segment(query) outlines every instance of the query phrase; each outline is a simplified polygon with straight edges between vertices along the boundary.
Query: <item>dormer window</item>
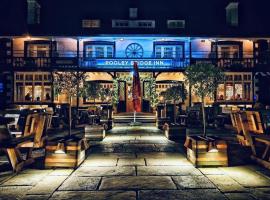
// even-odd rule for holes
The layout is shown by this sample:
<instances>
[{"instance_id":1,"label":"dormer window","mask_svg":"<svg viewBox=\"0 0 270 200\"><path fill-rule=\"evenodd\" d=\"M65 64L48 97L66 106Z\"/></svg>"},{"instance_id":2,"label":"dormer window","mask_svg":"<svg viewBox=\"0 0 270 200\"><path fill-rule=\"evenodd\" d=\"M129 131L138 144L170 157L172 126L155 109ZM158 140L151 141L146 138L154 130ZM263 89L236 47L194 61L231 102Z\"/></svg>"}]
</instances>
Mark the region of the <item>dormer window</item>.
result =
<instances>
[{"instance_id":1,"label":"dormer window","mask_svg":"<svg viewBox=\"0 0 270 200\"><path fill-rule=\"evenodd\" d=\"M27 0L27 23L31 25L36 24L40 24L40 8L41 8L39 3L35 0Z\"/></svg>"},{"instance_id":2,"label":"dormer window","mask_svg":"<svg viewBox=\"0 0 270 200\"><path fill-rule=\"evenodd\" d=\"M129 8L129 17L133 19L136 18L137 18L137 13L138 9L136 8Z\"/></svg>"},{"instance_id":3,"label":"dormer window","mask_svg":"<svg viewBox=\"0 0 270 200\"><path fill-rule=\"evenodd\" d=\"M232 2L228 4L226 8L226 21L228 25L235 27L237 27L239 22L238 17L238 11L239 3L237 2Z\"/></svg>"}]
</instances>

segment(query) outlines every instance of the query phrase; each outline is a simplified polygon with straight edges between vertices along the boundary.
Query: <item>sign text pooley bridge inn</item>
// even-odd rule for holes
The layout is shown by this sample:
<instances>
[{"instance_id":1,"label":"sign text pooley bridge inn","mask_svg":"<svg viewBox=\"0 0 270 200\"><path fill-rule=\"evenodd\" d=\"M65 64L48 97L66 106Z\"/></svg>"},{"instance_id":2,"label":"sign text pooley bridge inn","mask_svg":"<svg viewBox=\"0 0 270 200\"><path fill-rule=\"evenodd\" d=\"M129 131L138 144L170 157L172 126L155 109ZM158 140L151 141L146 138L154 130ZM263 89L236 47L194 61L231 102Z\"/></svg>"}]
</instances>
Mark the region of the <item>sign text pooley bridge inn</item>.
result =
<instances>
[{"instance_id":1,"label":"sign text pooley bridge inn","mask_svg":"<svg viewBox=\"0 0 270 200\"><path fill-rule=\"evenodd\" d=\"M140 68L163 67L171 67L173 66L173 62L172 59L96 59L95 62L95 66L98 67L111 67L128 68L132 68L135 61L136 62Z\"/></svg>"}]
</instances>

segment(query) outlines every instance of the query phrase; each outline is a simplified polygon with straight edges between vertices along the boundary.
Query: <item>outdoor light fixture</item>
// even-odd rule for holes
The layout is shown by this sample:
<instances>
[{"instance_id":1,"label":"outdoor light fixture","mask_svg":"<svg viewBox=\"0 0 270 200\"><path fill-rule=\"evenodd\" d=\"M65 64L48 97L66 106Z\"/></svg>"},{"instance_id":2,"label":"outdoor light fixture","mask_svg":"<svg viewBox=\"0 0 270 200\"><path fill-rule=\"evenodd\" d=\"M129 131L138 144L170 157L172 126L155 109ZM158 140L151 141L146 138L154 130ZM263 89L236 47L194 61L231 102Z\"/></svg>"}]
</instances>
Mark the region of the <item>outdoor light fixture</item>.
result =
<instances>
[{"instance_id":1,"label":"outdoor light fixture","mask_svg":"<svg viewBox=\"0 0 270 200\"><path fill-rule=\"evenodd\" d=\"M217 153L218 151L217 146L215 141L210 141L208 145L208 152L213 153Z\"/></svg>"},{"instance_id":2,"label":"outdoor light fixture","mask_svg":"<svg viewBox=\"0 0 270 200\"><path fill-rule=\"evenodd\" d=\"M57 145L55 152L57 154L65 154L66 153L65 148L65 144L61 142L60 141Z\"/></svg>"}]
</instances>

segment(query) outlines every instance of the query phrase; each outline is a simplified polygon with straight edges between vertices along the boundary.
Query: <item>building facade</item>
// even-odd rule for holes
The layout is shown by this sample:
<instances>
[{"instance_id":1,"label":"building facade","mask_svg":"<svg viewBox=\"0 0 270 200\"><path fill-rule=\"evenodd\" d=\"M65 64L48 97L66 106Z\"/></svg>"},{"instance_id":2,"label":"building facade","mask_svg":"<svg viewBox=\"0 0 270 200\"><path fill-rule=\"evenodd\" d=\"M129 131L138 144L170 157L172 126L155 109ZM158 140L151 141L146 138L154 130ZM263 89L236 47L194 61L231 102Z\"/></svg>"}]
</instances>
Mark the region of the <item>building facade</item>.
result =
<instances>
[{"instance_id":1,"label":"building facade","mask_svg":"<svg viewBox=\"0 0 270 200\"><path fill-rule=\"evenodd\" d=\"M132 99L131 90L132 83L127 79L132 73L133 63L137 62L142 79L143 111L147 112L151 111L149 100L149 82L146 78L153 77L156 82L156 89L158 94L176 84L184 84L189 92L188 98L184 103L184 107L190 106L199 100L185 83L184 69L190 65L203 62L210 63L223 69L226 76L225 80L220 83L215 96L207 101L208 106L215 102L222 106L236 106L251 107L257 100L266 104L270 99L269 87L264 88L264 84L270 83L267 78L270 64L270 37L267 37L267 30L258 30L265 34L255 33L241 33L246 27L242 26L239 17L241 2L227 2L219 5L223 10L225 28L220 28L219 21L214 25L218 31L214 32L205 30L196 30L201 27L198 21L197 25L174 13L165 13L166 19L161 23L162 19L156 19L146 16L140 17L139 12L143 7L139 5L125 5L128 16L110 13L105 20L94 10L90 17L80 17L79 28L74 27L75 30L62 32L60 27L45 29L49 19L42 15L42 8L45 7L44 13L48 12L47 8L52 2L47 5L35 0L25 2L27 28L18 29L12 28L0 37L0 61L1 73L0 91L2 106L4 108L12 104L25 107L48 106L68 103L66 95L56 95L53 86L53 74L57 71L66 71L73 70L86 72L88 81L97 81L105 88L113 89L113 82L116 78L119 83L118 91L119 97L118 112L131 112ZM86 107L92 104L93 100L86 98L79 98L79 107ZM67 29L65 25L72 26L73 20L69 25L63 22L63 30ZM58 15L64 15L64 11L59 11ZM162 7L156 7L156 13ZM109 103L98 100L97 103ZM52 28L56 22L51 22Z\"/></svg>"}]
</instances>

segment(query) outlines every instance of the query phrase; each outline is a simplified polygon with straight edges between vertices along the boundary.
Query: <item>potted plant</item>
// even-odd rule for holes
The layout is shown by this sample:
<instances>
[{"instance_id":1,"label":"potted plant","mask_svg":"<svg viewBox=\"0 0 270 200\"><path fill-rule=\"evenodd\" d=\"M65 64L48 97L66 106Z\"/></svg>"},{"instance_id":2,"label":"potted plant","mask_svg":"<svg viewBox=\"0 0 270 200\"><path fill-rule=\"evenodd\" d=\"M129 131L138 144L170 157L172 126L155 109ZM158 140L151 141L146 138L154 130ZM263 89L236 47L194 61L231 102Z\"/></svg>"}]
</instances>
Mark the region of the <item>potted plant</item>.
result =
<instances>
[{"instance_id":1,"label":"potted plant","mask_svg":"<svg viewBox=\"0 0 270 200\"><path fill-rule=\"evenodd\" d=\"M166 103L166 101L174 102L173 103L173 110L174 108L173 116L173 120L169 120L174 123L170 123L168 124L166 123L164 127L165 135L167 138L172 140L185 139L186 132L186 128L177 123L176 118L177 118L177 114L176 103L179 102L179 103L184 101L186 98L187 91L186 90L182 84L178 84L167 89L163 94Z\"/></svg>"},{"instance_id":2,"label":"potted plant","mask_svg":"<svg viewBox=\"0 0 270 200\"><path fill-rule=\"evenodd\" d=\"M109 105L111 101L112 97L112 91L108 88L102 88L100 91L99 97L100 95L101 100L104 104L105 101L106 105L106 116L104 116L104 114L103 113L103 117L105 117L105 118L106 123L105 123L108 129L111 129L112 127L112 119L111 119L112 117L111 108L109 108Z\"/></svg>"},{"instance_id":3,"label":"potted plant","mask_svg":"<svg viewBox=\"0 0 270 200\"><path fill-rule=\"evenodd\" d=\"M200 98L201 102L202 110L203 130L202 134L197 136L191 135L186 137L185 147L187 148L187 157L196 167L211 166L228 166L227 147L227 142L217 137L211 137L207 136L206 131L206 125L205 102L205 97L213 97L219 84L224 78L224 74L221 69L211 64L207 63L199 63L188 67L185 72L186 76L186 82L191 86L193 93Z\"/></svg>"},{"instance_id":4,"label":"potted plant","mask_svg":"<svg viewBox=\"0 0 270 200\"><path fill-rule=\"evenodd\" d=\"M76 168L82 163L85 158L85 152L88 147L85 137L85 135L78 135L72 134L71 128L72 120L71 110L72 104L72 98L75 97L84 95L85 85L85 81L87 77L85 72L70 71L71 72L56 72L53 74L54 82L53 80L54 87L56 94L66 94L68 98L69 105L68 120L69 123L68 136L54 139L47 142L45 150L45 168L58 167L69 167Z\"/></svg>"},{"instance_id":5,"label":"potted plant","mask_svg":"<svg viewBox=\"0 0 270 200\"><path fill-rule=\"evenodd\" d=\"M57 94L62 94L60 93L66 94L68 98L69 108L68 115L69 137L71 137L72 114L72 99L73 97L82 96L84 92L85 88L85 81L87 77L85 73L86 72L80 72L73 71L69 72L55 72L53 78L54 78L53 83L56 95Z\"/></svg>"},{"instance_id":6,"label":"potted plant","mask_svg":"<svg viewBox=\"0 0 270 200\"><path fill-rule=\"evenodd\" d=\"M99 83L95 81L89 81L88 83L87 81L86 88L86 93L85 95L91 99L93 99L94 103L94 106L96 106L96 98L97 100L100 96L100 93L101 87L100 83Z\"/></svg>"}]
</instances>

